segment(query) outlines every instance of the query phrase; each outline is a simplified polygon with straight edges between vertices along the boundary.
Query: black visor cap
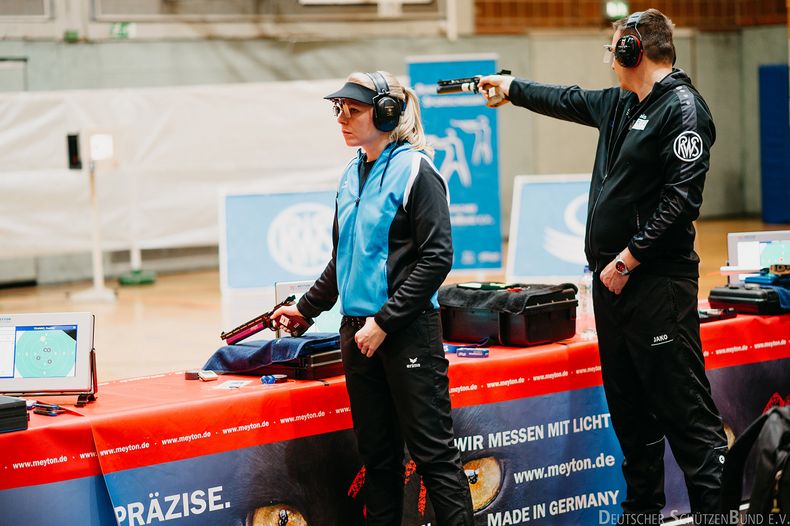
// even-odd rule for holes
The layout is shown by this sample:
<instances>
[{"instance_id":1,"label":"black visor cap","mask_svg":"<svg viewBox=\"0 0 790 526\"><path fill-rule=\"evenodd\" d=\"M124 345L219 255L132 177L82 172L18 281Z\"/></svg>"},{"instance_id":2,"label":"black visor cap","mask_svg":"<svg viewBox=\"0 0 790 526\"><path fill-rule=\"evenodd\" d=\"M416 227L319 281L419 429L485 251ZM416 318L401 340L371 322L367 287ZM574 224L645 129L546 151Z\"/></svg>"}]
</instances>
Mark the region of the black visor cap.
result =
<instances>
[{"instance_id":1,"label":"black visor cap","mask_svg":"<svg viewBox=\"0 0 790 526\"><path fill-rule=\"evenodd\" d=\"M372 105L377 92L358 84L347 81L341 89L324 97L324 99L330 100L337 99L350 99L365 104Z\"/></svg>"}]
</instances>

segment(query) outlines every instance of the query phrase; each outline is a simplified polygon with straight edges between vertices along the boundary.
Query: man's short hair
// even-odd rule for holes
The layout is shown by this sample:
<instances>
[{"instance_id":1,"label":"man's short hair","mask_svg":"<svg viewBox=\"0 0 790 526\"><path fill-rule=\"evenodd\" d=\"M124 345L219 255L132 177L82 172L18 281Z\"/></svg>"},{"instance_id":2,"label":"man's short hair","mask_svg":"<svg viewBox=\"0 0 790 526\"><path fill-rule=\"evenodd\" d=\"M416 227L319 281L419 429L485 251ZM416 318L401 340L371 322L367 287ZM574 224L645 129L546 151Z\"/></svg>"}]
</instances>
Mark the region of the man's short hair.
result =
<instances>
[{"instance_id":1,"label":"man's short hair","mask_svg":"<svg viewBox=\"0 0 790 526\"><path fill-rule=\"evenodd\" d=\"M673 33L674 25L671 20L657 9L652 8L643 12L636 29L632 28L624 28L627 18L623 18L613 23L614 32L621 31L623 35L631 34L637 36L641 35L641 41L645 55L653 62L673 64L675 59L675 50L673 42Z\"/></svg>"}]
</instances>

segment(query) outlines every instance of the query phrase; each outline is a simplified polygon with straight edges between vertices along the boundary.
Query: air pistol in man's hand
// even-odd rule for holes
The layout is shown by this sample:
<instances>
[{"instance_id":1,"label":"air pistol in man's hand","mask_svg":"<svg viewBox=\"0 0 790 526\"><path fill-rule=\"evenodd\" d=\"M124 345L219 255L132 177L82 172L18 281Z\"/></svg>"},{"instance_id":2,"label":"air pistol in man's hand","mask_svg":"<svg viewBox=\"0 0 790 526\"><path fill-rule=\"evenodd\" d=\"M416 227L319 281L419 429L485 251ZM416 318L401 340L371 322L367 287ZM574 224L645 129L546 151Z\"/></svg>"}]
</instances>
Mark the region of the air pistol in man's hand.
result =
<instances>
[{"instance_id":1,"label":"air pistol in man's hand","mask_svg":"<svg viewBox=\"0 0 790 526\"><path fill-rule=\"evenodd\" d=\"M480 93L480 81L484 75L476 75L476 76L446 80L438 80L436 90L437 94L474 93ZM496 87L492 86L485 93L487 101L500 98L505 102L506 98L503 93L498 93ZM511 71L502 69L496 75L511 75Z\"/></svg>"}]
</instances>

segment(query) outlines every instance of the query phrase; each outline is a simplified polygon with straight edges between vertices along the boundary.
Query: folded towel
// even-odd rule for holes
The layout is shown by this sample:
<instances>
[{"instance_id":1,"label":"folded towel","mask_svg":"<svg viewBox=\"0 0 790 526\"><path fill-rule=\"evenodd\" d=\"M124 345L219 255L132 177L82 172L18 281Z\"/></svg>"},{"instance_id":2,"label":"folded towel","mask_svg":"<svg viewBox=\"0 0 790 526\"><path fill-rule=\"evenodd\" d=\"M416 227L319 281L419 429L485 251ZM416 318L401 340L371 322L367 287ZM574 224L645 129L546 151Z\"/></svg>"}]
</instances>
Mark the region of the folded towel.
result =
<instances>
[{"instance_id":1,"label":"folded towel","mask_svg":"<svg viewBox=\"0 0 790 526\"><path fill-rule=\"evenodd\" d=\"M747 283L754 283L759 284L761 288L770 289L774 290L777 294L779 298L780 307L786 310L790 310L790 276L782 276L764 272L759 273L761 274L746 277L744 281Z\"/></svg>"},{"instance_id":2,"label":"folded towel","mask_svg":"<svg viewBox=\"0 0 790 526\"><path fill-rule=\"evenodd\" d=\"M339 349L339 333L310 333L299 337L288 337L271 340L261 340L234 344L221 347L212 355L202 369L225 373L255 375L262 374L262 368L274 362L282 362L317 353Z\"/></svg>"},{"instance_id":3,"label":"folded towel","mask_svg":"<svg viewBox=\"0 0 790 526\"><path fill-rule=\"evenodd\" d=\"M769 288L774 290L777 294L779 298L779 303L781 308L786 310L790 310L790 290L782 286L770 285L762 285L761 288Z\"/></svg>"}]
</instances>

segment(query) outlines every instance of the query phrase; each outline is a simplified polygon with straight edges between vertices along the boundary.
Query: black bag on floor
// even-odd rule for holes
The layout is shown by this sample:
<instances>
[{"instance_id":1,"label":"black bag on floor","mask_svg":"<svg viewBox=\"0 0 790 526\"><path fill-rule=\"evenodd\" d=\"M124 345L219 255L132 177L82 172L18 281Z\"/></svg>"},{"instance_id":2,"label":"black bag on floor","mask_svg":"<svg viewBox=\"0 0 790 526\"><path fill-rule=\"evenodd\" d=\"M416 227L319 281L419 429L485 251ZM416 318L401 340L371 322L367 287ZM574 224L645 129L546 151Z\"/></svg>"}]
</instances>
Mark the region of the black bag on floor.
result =
<instances>
[{"instance_id":1,"label":"black bag on floor","mask_svg":"<svg viewBox=\"0 0 790 526\"><path fill-rule=\"evenodd\" d=\"M576 297L577 287L569 283L557 285L531 284L511 284L494 287L489 284L462 284L440 287L437 300L440 304L444 339L449 341L476 342L487 339L491 343L513 346L529 346L571 338L575 333L576 307L578 303Z\"/></svg>"},{"instance_id":2,"label":"black bag on floor","mask_svg":"<svg viewBox=\"0 0 790 526\"><path fill-rule=\"evenodd\" d=\"M783 514L786 518L790 512L790 426L790 406L773 408L754 421L735 442L727 455L722 479L721 502L721 511L726 514L738 509L741 502L744 466L751 450L754 449L755 457L754 479L747 514L765 516Z\"/></svg>"}]
</instances>

